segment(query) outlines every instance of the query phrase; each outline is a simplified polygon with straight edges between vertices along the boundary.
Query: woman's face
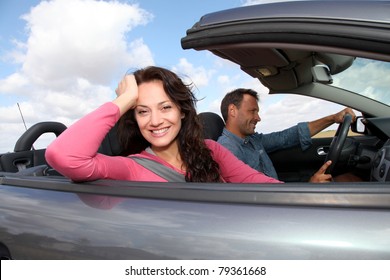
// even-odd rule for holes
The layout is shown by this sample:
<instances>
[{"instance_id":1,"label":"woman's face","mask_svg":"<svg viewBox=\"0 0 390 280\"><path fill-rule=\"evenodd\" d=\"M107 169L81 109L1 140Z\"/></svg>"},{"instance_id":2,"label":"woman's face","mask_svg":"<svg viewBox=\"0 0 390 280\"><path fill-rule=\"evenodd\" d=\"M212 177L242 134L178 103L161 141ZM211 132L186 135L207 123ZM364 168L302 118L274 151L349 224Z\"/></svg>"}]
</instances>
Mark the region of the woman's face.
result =
<instances>
[{"instance_id":1,"label":"woman's face","mask_svg":"<svg viewBox=\"0 0 390 280\"><path fill-rule=\"evenodd\" d=\"M172 102L164 90L162 82L158 80L143 83L138 86L138 98L136 107L134 111L136 120L138 124L141 133L146 140L150 143L152 148L161 150L168 149L174 145L177 145L176 138L181 128L181 121L184 116L180 111L176 104Z\"/></svg>"}]
</instances>

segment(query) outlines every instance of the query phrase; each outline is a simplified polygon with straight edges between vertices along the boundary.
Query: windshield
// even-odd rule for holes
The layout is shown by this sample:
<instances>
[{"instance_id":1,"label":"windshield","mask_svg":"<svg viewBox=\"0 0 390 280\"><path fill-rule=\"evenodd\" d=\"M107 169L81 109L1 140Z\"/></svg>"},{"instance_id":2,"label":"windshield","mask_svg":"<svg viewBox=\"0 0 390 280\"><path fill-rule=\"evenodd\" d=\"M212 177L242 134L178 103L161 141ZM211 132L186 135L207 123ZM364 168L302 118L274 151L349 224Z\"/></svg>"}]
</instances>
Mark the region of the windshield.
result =
<instances>
[{"instance_id":1,"label":"windshield","mask_svg":"<svg viewBox=\"0 0 390 280\"><path fill-rule=\"evenodd\" d=\"M356 58L353 64L346 70L338 74L333 75L333 86L343 88L379 102L386 105L390 106L390 64L389 62L360 58Z\"/></svg>"}]
</instances>

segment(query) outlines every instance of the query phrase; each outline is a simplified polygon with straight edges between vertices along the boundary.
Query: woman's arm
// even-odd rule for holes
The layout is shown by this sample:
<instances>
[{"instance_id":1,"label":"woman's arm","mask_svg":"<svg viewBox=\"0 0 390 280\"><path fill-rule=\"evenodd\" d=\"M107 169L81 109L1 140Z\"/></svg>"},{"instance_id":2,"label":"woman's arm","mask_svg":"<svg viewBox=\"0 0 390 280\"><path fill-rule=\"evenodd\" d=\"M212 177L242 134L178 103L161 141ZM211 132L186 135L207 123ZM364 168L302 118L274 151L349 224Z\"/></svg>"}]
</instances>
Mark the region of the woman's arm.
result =
<instances>
[{"instance_id":1,"label":"woman's arm","mask_svg":"<svg viewBox=\"0 0 390 280\"><path fill-rule=\"evenodd\" d=\"M109 157L101 154L97 154L98 149L102 141L108 132L115 124L119 118L119 110L117 106L110 101L84 117L72 125L67 129L47 147L45 155L48 164L65 176L70 178L75 181L80 181L100 179L109 176L116 176L108 173L109 168L114 169L110 166L121 159L117 157Z\"/></svg>"},{"instance_id":2,"label":"woman's arm","mask_svg":"<svg viewBox=\"0 0 390 280\"><path fill-rule=\"evenodd\" d=\"M220 144L214 141L210 140L206 140L207 146L211 149L214 160L218 163L220 168L221 174L225 181L231 183L283 183L256 170L251 168L251 167L240 160L236 157L227 149Z\"/></svg>"},{"instance_id":3,"label":"woman's arm","mask_svg":"<svg viewBox=\"0 0 390 280\"><path fill-rule=\"evenodd\" d=\"M124 159L119 157L110 157L97 153L99 146L110 129L112 128L122 115L135 106L138 96L138 87L134 75L126 75L118 85L116 90L117 98L111 102L105 104L96 110L82 118L62 133L46 150L46 159L49 164L59 172L75 181L92 180L106 178L123 178L123 165L119 168ZM118 164L118 168L114 167Z\"/></svg>"}]
</instances>

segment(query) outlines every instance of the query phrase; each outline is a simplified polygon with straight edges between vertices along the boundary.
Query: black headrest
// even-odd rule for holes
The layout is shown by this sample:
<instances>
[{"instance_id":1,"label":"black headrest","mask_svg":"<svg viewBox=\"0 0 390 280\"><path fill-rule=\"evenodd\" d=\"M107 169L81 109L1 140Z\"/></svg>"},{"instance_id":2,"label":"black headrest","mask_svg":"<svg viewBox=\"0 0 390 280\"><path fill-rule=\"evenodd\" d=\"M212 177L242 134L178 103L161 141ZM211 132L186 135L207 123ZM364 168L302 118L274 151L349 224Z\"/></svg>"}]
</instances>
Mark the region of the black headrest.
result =
<instances>
[{"instance_id":1,"label":"black headrest","mask_svg":"<svg viewBox=\"0 0 390 280\"><path fill-rule=\"evenodd\" d=\"M111 129L103 140L99 148L98 152L106 155L113 156L117 156L121 154L122 150L120 146L117 134L117 131L118 123L112 128Z\"/></svg>"},{"instance_id":2,"label":"black headrest","mask_svg":"<svg viewBox=\"0 0 390 280\"><path fill-rule=\"evenodd\" d=\"M42 134L47 133L53 133L57 136L58 136L67 128L64 124L57 122L41 122L35 124L28 129L28 130L23 133L17 141L14 148L14 152L27 151L31 150L32 146L34 143Z\"/></svg>"},{"instance_id":3,"label":"black headrest","mask_svg":"<svg viewBox=\"0 0 390 280\"><path fill-rule=\"evenodd\" d=\"M203 126L204 133L204 137L207 139L211 139L215 141L217 141L219 137L222 133L225 124L223 120L218 114L211 112L203 112L198 114L198 115Z\"/></svg>"}]
</instances>

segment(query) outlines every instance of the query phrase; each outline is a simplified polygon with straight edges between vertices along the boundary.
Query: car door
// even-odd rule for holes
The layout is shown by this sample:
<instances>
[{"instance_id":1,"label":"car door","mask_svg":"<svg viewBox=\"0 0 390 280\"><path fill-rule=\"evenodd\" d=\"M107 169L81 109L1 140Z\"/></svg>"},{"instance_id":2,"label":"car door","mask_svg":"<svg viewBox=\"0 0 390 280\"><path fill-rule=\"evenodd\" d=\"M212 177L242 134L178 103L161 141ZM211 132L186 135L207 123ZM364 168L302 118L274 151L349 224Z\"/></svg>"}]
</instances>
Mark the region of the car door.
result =
<instances>
[{"instance_id":1,"label":"car door","mask_svg":"<svg viewBox=\"0 0 390 280\"><path fill-rule=\"evenodd\" d=\"M330 146L333 138L331 137L312 138L312 145L307 151L302 151L299 147L295 147L277 151L269 154L277 172L280 180L287 182L307 182L310 178L323 164L326 158L326 154ZM361 178L370 182L370 176L371 166L375 158L377 152L376 145L382 141L375 136L363 135L354 135L347 138L342 149L340 156L334 169L331 175L336 176L348 173L352 171Z\"/></svg>"},{"instance_id":2,"label":"car door","mask_svg":"<svg viewBox=\"0 0 390 280\"><path fill-rule=\"evenodd\" d=\"M109 180L81 183L72 183L68 179L54 176L18 176L14 174L0 177L0 211L1 215L0 240L6 252L3 257L17 259L128 259L146 260L151 259L208 259L245 260L270 259L390 259L390 238L388 231L390 224L390 189L377 186L346 184L341 187L326 185L293 183L289 184L247 184L136 182Z\"/></svg>"},{"instance_id":3,"label":"car door","mask_svg":"<svg viewBox=\"0 0 390 280\"><path fill-rule=\"evenodd\" d=\"M268 154L278 174L279 179L286 182L308 182L310 178L324 163L326 155L319 151L326 150L330 145L332 138L315 138L312 145L307 151L302 151L300 147L294 147L276 151Z\"/></svg>"}]
</instances>

